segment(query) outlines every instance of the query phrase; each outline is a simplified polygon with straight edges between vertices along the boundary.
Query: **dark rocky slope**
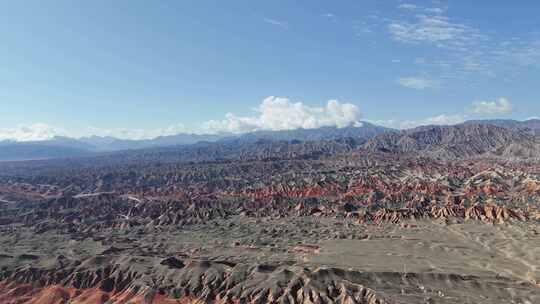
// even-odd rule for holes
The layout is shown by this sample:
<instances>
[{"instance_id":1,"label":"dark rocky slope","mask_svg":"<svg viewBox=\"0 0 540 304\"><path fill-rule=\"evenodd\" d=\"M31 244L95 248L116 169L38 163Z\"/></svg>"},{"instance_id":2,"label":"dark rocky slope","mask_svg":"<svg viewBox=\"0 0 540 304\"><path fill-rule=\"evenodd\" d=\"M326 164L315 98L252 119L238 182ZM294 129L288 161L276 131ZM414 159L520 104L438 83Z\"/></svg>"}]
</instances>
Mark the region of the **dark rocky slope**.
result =
<instances>
[{"instance_id":1,"label":"dark rocky slope","mask_svg":"<svg viewBox=\"0 0 540 304\"><path fill-rule=\"evenodd\" d=\"M464 124L455 126L428 126L400 132L380 135L368 141L363 147L369 151L401 154L405 153L421 155L429 157L446 158L451 159L473 157L483 155L494 155L504 157L540 157L540 143L537 138L519 130L513 130L488 124Z\"/></svg>"}]
</instances>

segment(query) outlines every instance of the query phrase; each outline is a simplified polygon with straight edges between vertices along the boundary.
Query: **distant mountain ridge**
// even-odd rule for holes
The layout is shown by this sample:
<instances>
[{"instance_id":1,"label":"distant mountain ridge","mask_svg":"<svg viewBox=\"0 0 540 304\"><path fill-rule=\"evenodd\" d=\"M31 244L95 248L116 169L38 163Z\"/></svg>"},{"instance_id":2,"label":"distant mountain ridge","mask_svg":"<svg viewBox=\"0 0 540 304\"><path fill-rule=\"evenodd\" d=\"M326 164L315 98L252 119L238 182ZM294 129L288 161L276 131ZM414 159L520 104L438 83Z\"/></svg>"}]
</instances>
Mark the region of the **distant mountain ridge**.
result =
<instances>
[{"instance_id":1,"label":"distant mountain ridge","mask_svg":"<svg viewBox=\"0 0 540 304\"><path fill-rule=\"evenodd\" d=\"M506 128L490 123L467 122L462 124L451 126L424 126L408 130L383 134L373 138L363 145L363 148L371 152L402 154L412 153L428 157L447 158L461 158L482 155L493 155L507 157L540 157L540 140L533 135L520 128Z\"/></svg>"},{"instance_id":2,"label":"distant mountain ridge","mask_svg":"<svg viewBox=\"0 0 540 304\"><path fill-rule=\"evenodd\" d=\"M31 142L13 143L9 143L5 142L0 142L0 161L13 161L34 160L58 158L81 157L94 155L93 153L87 150L71 146L60 146L52 144Z\"/></svg>"},{"instance_id":3,"label":"distant mountain ridge","mask_svg":"<svg viewBox=\"0 0 540 304\"><path fill-rule=\"evenodd\" d=\"M327 140L350 137L359 139L364 141L377 135L394 130L364 122L362 126L341 128L333 127L324 127L316 129L304 129L277 131L259 131L237 135L229 133L219 134L187 134L183 133L169 136L162 136L152 139L137 140L121 139L108 136L103 137L97 136L84 137L79 139L58 136L49 140L26 142L0 141L0 150L4 149L0 160L27 159L42 159L64 157L78 157L109 152L179 146L191 145L206 142L226 142L235 141L239 143L250 143L262 140L277 141L290 141L294 140L307 141ZM11 152L20 151L24 148L28 151L20 155L11 154ZM21 155L28 156L27 158L21 157Z\"/></svg>"},{"instance_id":4,"label":"distant mountain ridge","mask_svg":"<svg viewBox=\"0 0 540 304\"><path fill-rule=\"evenodd\" d=\"M362 126L341 128L333 127L325 127L314 129L302 129L278 131L258 131L239 135L229 134L206 135L190 134L180 134L141 140L132 140L94 136L77 139L65 137L55 137L49 140L28 142L0 141L0 160L18 160L83 157L128 150L138 150L193 145L196 149L199 143L211 143L227 145L229 150L246 144L268 142L281 142L278 146L295 141L303 142L332 141L337 139L350 138L355 139L355 145L361 145L366 151L393 153L419 153L427 156L448 157L464 157L486 153L493 153L504 156L518 156L535 157L540 153L537 144L540 133L540 120L533 119L528 121L505 120L490 120L470 121L454 126L423 126L407 130L397 130L363 122ZM178 151L189 151L183 148Z\"/></svg>"},{"instance_id":5,"label":"distant mountain ridge","mask_svg":"<svg viewBox=\"0 0 540 304\"><path fill-rule=\"evenodd\" d=\"M240 141L254 141L262 139L278 141L289 141L294 140L307 141L330 140L341 138L353 138L366 140L384 133L396 130L380 126L366 122L362 122L362 125L358 127L350 126L341 128L333 127L324 127L313 129L301 129L277 131L256 131L239 136Z\"/></svg>"},{"instance_id":6,"label":"distant mountain ridge","mask_svg":"<svg viewBox=\"0 0 540 304\"><path fill-rule=\"evenodd\" d=\"M207 135L189 134L182 133L175 135L157 137L153 139L134 140L128 139L120 139L112 137L101 137L97 136L85 137L77 140L90 146L91 146L93 151L112 151L158 147L193 144L199 142L214 142L227 137L230 134L214 135L209 134Z\"/></svg>"},{"instance_id":7,"label":"distant mountain ridge","mask_svg":"<svg viewBox=\"0 0 540 304\"><path fill-rule=\"evenodd\" d=\"M519 130L524 131L536 136L540 136L540 119L531 119L523 121L512 120L504 119L495 119L491 120L473 120L465 122L464 124L490 124L509 129L514 130Z\"/></svg>"}]
</instances>

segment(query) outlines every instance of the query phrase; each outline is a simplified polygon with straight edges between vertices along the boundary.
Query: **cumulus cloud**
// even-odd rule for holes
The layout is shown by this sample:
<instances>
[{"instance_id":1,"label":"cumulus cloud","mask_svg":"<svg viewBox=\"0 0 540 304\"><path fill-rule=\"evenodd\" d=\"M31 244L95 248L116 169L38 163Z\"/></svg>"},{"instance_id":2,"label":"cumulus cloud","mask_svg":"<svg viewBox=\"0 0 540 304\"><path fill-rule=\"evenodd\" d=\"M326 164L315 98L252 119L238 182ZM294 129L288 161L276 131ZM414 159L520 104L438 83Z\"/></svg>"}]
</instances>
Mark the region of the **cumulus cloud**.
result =
<instances>
[{"instance_id":1,"label":"cumulus cloud","mask_svg":"<svg viewBox=\"0 0 540 304\"><path fill-rule=\"evenodd\" d=\"M223 120L211 120L203 124L203 129L210 133L223 132L241 133L262 130L288 130L301 128L310 129L326 126L335 126L340 128L353 125L360 126L359 120L361 116L359 108L355 105L348 103L341 103L336 100L332 100L328 101L325 107L314 107L308 106L300 102L293 102L287 98L270 96L263 100L252 116L238 116L232 113L228 113Z\"/></svg>"},{"instance_id":2,"label":"cumulus cloud","mask_svg":"<svg viewBox=\"0 0 540 304\"><path fill-rule=\"evenodd\" d=\"M50 139L56 136L66 135L65 131L55 128L43 123L35 123L33 124L21 124L16 127L12 128L0 128L0 140L28 141L34 141L45 140Z\"/></svg>"},{"instance_id":3,"label":"cumulus cloud","mask_svg":"<svg viewBox=\"0 0 540 304\"><path fill-rule=\"evenodd\" d=\"M427 89L432 88L439 88L440 86L440 81L434 80L428 78L422 77L402 77L397 80L398 84L402 86L402 87L419 90Z\"/></svg>"},{"instance_id":4,"label":"cumulus cloud","mask_svg":"<svg viewBox=\"0 0 540 304\"><path fill-rule=\"evenodd\" d=\"M445 114L441 114L433 117L427 118L425 121L426 124L435 125L452 125L461 123L465 121L465 116L461 114L453 114L449 115Z\"/></svg>"},{"instance_id":5,"label":"cumulus cloud","mask_svg":"<svg viewBox=\"0 0 540 304\"><path fill-rule=\"evenodd\" d=\"M225 132L238 134L260 130L275 130L310 129L328 126L334 126L340 128L350 126L362 126L360 121L361 115L359 108L355 105L348 103L342 103L336 100L329 100L325 106L315 107L306 105L301 102L294 102L287 98L270 96L263 100L259 106L255 109L253 115L241 116L231 113L226 114L224 119L206 121L194 129L188 128L180 123L163 128L148 129L126 128L106 128L93 126L88 127L76 136L45 124L21 125L15 128L0 128L0 140L10 139L19 141L46 140L60 135L73 137L90 136L106 136L124 139L138 140L155 138L161 136L175 135L181 133L212 134Z\"/></svg>"},{"instance_id":6,"label":"cumulus cloud","mask_svg":"<svg viewBox=\"0 0 540 304\"><path fill-rule=\"evenodd\" d=\"M485 114L489 115L496 114L506 114L512 112L513 106L508 99L502 97L497 100L493 101L478 101L473 103L473 112L479 114Z\"/></svg>"}]
</instances>

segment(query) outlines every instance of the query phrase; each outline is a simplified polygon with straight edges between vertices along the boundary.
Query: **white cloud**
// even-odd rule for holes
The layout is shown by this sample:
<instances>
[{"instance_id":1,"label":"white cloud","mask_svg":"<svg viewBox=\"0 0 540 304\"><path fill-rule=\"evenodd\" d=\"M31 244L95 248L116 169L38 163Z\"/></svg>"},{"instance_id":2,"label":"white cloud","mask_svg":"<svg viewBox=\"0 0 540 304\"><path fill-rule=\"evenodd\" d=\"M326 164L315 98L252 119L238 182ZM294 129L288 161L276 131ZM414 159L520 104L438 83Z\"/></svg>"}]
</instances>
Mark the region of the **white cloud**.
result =
<instances>
[{"instance_id":1,"label":"white cloud","mask_svg":"<svg viewBox=\"0 0 540 304\"><path fill-rule=\"evenodd\" d=\"M336 100L329 100L325 107L312 107L299 102L293 102L287 98L275 97L271 96L263 100L255 110L254 116L240 116L230 113L226 114L224 120L212 120L202 123L198 129L190 129L179 123L164 128L146 129L88 127L77 135L40 123L28 125L21 125L15 128L0 128L0 140L7 139L21 141L48 140L56 136L67 136L77 138L84 136L108 136L117 138L138 140L155 138L161 136L175 135L181 133L192 133L203 134L225 132L242 133L260 130L289 130L301 128L308 129L330 126L342 127L351 126L361 126L360 118L361 116L359 108L355 105L348 103L341 103Z\"/></svg>"},{"instance_id":2,"label":"white cloud","mask_svg":"<svg viewBox=\"0 0 540 304\"><path fill-rule=\"evenodd\" d=\"M85 132L76 134L42 123L33 123L35 124L21 125L14 128L0 128L0 140L11 140L23 142L26 141L35 141L48 140L53 138L56 136L63 136L77 138L84 136L89 136L93 135L98 136L109 136L122 139L132 139L136 140L145 139L150 139L163 136L175 135L179 133L185 133L190 131L182 124L180 123L163 128L149 129L137 129L117 128L109 129L94 127L88 127Z\"/></svg>"},{"instance_id":3,"label":"white cloud","mask_svg":"<svg viewBox=\"0 0 540 304\"><path fill-rule=\"evenodd\" d=\"M507 36L483 30L475 25L472 20L467 20L462 16L459 20L448 13L449 7L443 2L431 1L432 8L415 2L399 1L402 3L397 7L402 11L391 19L380 18L381 22L373 22L369 24L377 30L385 30L394 41L404 43L410 46L432 47L439 48L435 56L427 55L425 62L417 62L423 65L424 70L429 68L432 75L437 75L439 79L471 80L466 85L476 87L478 78L472 79L471 75L493 78L500 78L505 81L515 81L517 77L533 68L540 69L540 36L538 31L524 31L511 36ZM361 33L355 29L356 34ZM422 54L427 54L423 49Z\"/></svg>"},{"instance_id":4,"label":"white cloud","mask_svg":"<svg viewBox=\"0 0 540 304\"><path fill-rule=\"evenodd\" d=\"M421 90L426 89L435 88L439 88L440 86L440 81L430 79L422 77L402 77L397 80L398 84L406 88Z\"/></svg>"},{"instance_id":5,"label":"white cloud","mask_svg":"<svg viewBox=\"0 0 540 304\"><path fill-rule=\"evenodd\" d=\"M433 8L426 8L425 11L429 13L438 14L442 14L447 10L444 8L437 7Z\"/></svg>"},{"instance_id":6,"label":"white cloud","mask_svg":"<svg viewBox=\"0 0 540 304\"><path fill-rule=\"evenodd\" d=\"M540 41L534 41L528 43L524 46L519 49L514 51L513 53L515 61L520 64L526 66L540 66Z\"/></svg>"},{"instance_id":7,"label":"white cloud","mask_svg":"<svg viewBox=\"0 0 540 304\"><path fill-rule=\"evenodd\" d=\"M203 129L209 133L224 132L241 133L259 130L288 130L301 128L310 129L326 126L346 127L352 125L360 125L359 120L361 116L359 108L355 105L348 103L341 103L336 100L330 100L325 107L311 107L299 102L293 102L287 98L270 96L263 100L257 109L255 115L242 117L228 112L224 120L211 120L203 124Z\"/></svg>"},{"instance_id":8,"label":"white cloud","mask_svg":"<svg viewBox=\"0 0 540 304\"><path fill-rule=\"evenodd\" d=\"M473 103L473 112L479 114L506 114L512 112L514 106L506 98L502 97L495 101L478 101Z\"/></svg>"},{"instance_id":9,"label":"white cloud","mask_svg":"<svg viewBox=\"0 0 540 304\"><path fill-rule=\"evenodd\" d=\"M109 136L122 139L131 139L135 140L148 139L152 139L161 136L168 136L175 135L181 133L186 133L190 131L181 123L177 123L164 128L148 129L134 129L120 128L106 129L95 127L88 127L88 133L93 135L100 136Z\"/></svg>"},{"instance_id":10,"label":"white cloud","mask_svg":"<svg viewBox=\"0 0 540 304\"><path fill-rule=\"evenodd\" d=\"M148 129L109 129L90 127L85 131L84 135L110 136L125 139L149 139L161 136L175 135L179 133L193 133L202 134L228 132L237 134L261 130L289 130L302 128L310 129L328 126L342 127L351 126L361 126L361 113L357 105L346 103L342 103L336 100L329 100L325 106L309 106L299 102L294 102L287 98L270 96L263 100L259 106L255 109L253 115L241 116L231 113L226 114L224 119L207 121L203 123L196 129L190 129L179 123L164 128ZM42 123L26 125L20 125L14 128L0 128L0 140L8 139L22 141L46 140L58 136L75 136L65 131ZM370 121L376 124L399 129L406 129L424 125L452 125L462 123L467 118L467 114L443 114L423 119L415 120L382 120ZM473 103L474 107L472 111L476 114L502 114L512 112L513 105L505 98L500 98L495 101L481 101ZM412 82L412 86L418 88L431 87L423 83Z\"/></svg>"},{"instance_id":11,"label":"white cloud","mask_svg":"<svg viewBox=\"0 0 540 304\"><path fill-rule=\"evenodd\" d=\"M408 3L404 3L398 6L399 9L407 10L411 10L412 11L417 9L417 6L413 4Z\"/></svg>"},{"instance_id":12,"label":"white cloud","mask_svg":"<svg viewBox=\"0 0 540 304\"><path fill-rule=\"evenodd\" d=\"M518 65L524 67L540 67L540 39L535 39L529 40L516 38L510 41L506 41L501 43L497 46L493 52L498 59L513 65Z\"/></svg>"},{"instance_id":13,"label":"white cloud","mask_svg":"<svg viewBox=\"0 0 540 304\"><path fill-rule=\"evenodd\" d=\"M284 28L288 28L288 24L287 22L274 19L270 18L263 18L263 21L269 24L277 26Z\"/></svg>"},{"instance_id":14,"label":"white cloud","mask_svg":"<svg viewBox=\"0 0 540 304\"><path fill-rule=\"evenodd\" d=\"M370 121L376 124L387 127L398 129L408 129L426 125L453 125L461 123L466 120L466 116L461 114L442 114L423 119L417 120L405 120L401 121L397 120L382 120Z\"/></svg>"},{"instance_id":15,"label":"white cloud","mask_svg":"<svg viewBox=\"0 0 540 304\"><path fill-rule=\"evenodd\" d=\"M408 22L403 20L393 21L388 25L388 29L393 39L400 42L409 43L426 43L434 45L441 48L448 48L465 50L468 47L485 38L477 29L464 24L451 22L448 17L436 14L434 15L426 15L423 14L415 16L414 22Z\"/></svg>"},{"instance_id":16,"label":"white cloud","mask_svg":"<svg viewBox=\"0 0 540 304\"><path fill-rule=\"evenodd\" d=\"M445 114L441 114L436 116L425 119L425 123L427 124L436 125L451 125L458 124L464 122L466 117L464 115L460 114L453 114L449 115Z\"/></svg>"},{"instance_id":17,"label":"white cloud","mask_svg":"<svg viewBox=\"0 0 540 304\"><path fill-rule=\"evenodd\" d=\"M30 141L46 140L55 137L55 136L66 135L66 132L43 123L36 123L27 125L22 124L14 128L0 128L0 140Z\"/></svg>"}]
</instances>

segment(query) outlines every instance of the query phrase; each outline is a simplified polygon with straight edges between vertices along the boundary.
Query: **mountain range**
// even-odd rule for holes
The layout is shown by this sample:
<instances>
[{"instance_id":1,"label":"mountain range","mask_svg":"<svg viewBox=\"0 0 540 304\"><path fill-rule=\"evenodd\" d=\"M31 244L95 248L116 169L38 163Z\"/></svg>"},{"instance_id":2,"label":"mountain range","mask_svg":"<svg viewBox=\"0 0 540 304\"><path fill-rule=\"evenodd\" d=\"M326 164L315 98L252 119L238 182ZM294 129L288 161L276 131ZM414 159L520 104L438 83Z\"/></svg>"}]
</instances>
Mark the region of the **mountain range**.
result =
<instances>
[{"instance_id":1,"label":"mountain range","mask_svg":"<svg viewBox=\"0 0 540 304\"><path fill-rule=\"evenodd\" d=\"M208 143L224 144L228 143L230 147L253 143L283 141L287 142L296 141L304 142L323 141L347 138L355 139L357 144L363 144L365 150L377 152L407 153L416 151L433 156L446 157L467 156L488 152L503 154L521 154L525 156L536 156L536 140L540 133L540 120L533 119L525 121L507 120L482 120L470 121L454 126L423 126L407 130L398 130L380 126L364 121L361 126L340 128L334 127L325 127L314 129L302 129L279 131L258 131L237 135L228 133L222 134L190 134L182 133L170 136L161 136L153 139L135 140L96 136L84 137L78 139L58 136L48 140L25 142L9 141L11 140L0 141L0 161L27 160L82 157L106 154L120 151L185 146Z\"/></svg>"},{"instance_id":2,"label":"mountain range","mask_svg":"<svg viewBox=\"0 0 540 304\"><path fill-rule=\"evenodd\" d=\"M412 153L423 156L444 159L451 159L477 156L482 155L499 156L509 158L517 157L522 158L535 158L540 157L540 139L529 129L518 128L513 124L509 124L513 127L504 127L499 125L482 122L468 122L463 124L451 126L427 126L399 132L391 132L379 135L369 140L362 148L374 152L379 152L397 154L407 154Z\"/></svg>"}]
</instances>

